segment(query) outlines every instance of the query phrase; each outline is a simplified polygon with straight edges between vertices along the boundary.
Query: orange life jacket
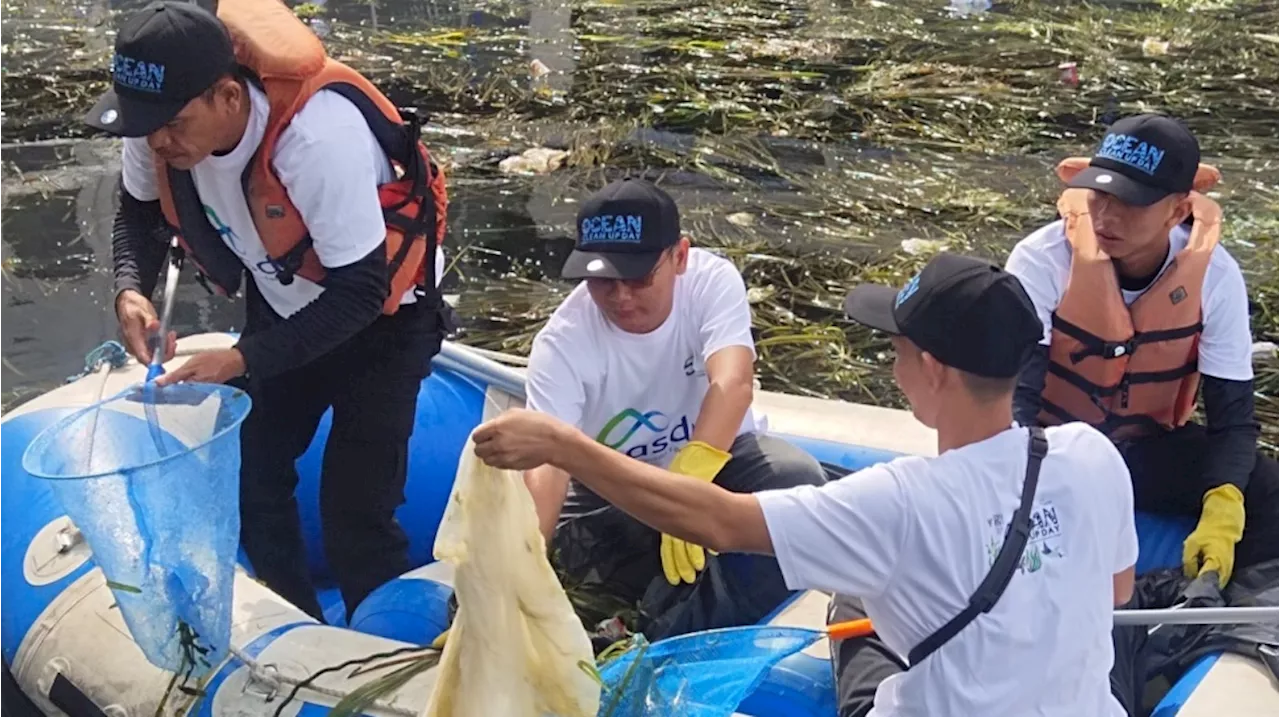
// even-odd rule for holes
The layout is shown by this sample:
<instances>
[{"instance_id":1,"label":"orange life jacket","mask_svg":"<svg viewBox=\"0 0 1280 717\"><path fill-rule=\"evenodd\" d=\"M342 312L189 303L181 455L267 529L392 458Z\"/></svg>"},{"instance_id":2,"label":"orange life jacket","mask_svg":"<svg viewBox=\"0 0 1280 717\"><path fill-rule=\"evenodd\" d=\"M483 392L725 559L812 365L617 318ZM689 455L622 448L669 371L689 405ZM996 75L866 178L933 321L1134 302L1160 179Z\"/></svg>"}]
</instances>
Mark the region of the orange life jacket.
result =
<instances>
[{"instance_id":1,"label":"orange life jacket","mask_svg":"<svg viewBox=\"0 0 1280 717\"><path fill-rule=\"evenodd\" d=\"M437 295L434 279L435 252L445 236L447 209L446 179L419 138L421 129L416 115L407 112L407 121L390 101L360 73L329 57L317 36L279 0L219 0L216 13L230 31L238 64L250 72L269 100L269 117L261 143L242 180L251 216L278 278L286 286L297 276L319 283L325 274L305 224L270 163L276 142L293 117L317 91L328 89L340 93L358 108L393 165L397 179L378 187L386 224L386 244L390 289L383 305L383 314L395 314L404 293L416 285L431 296ZM245 267L208 221L189 172L174 169L157 157L156 164L161 204L166 220L177 233L188 258L194 261L206 286L223 295L236 294Z\"/></svg>"},{"instance_id":2,"label":"orange life jacket","mask_svg":"<svg viewBox=\"0 0 1280 717\"><path fill-rule=\"evenodd\" d=\"M1198 347L1202 324L1201 300L1205 275L1213 252L1219 241L1221 211L1217 203L1199 192L1216 182L1217 172L1209 166L1191 194L1193 224L1188 242L1144 293L1128 306L1124 303L1116 270L1110 257L1099 246L1088 211L1088 189L1067 188L1057 203L1073 253L1066 291L1052 316L1049 364L1042 396L1041 424L1050 425L1075 420L1088 422L1114 439L1131 438L1184 425L1193 412L1199 385ZM1076 158L1059 166L1059 174L1073 175L1081 166Z\"/></svg>"}]
</instances>

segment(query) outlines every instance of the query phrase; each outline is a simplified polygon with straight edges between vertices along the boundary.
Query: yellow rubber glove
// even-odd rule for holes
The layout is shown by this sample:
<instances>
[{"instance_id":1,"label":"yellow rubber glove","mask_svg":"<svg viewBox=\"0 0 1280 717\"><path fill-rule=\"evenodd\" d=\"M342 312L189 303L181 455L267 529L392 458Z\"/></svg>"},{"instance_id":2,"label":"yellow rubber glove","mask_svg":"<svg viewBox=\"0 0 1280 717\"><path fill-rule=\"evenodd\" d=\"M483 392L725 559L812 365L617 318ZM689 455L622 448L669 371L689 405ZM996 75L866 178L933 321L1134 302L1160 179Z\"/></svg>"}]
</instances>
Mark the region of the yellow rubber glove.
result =
<instances>
[{"instance_id":1,"label":"yellow rubber glove","mask_svg":"<svg viewBox=\"0 0 1280 717\"><path fill-rule=\"evenodd\" d=\"M1218 570L1220 588L1225 588L1233 568L1235 547L1242 537L1245 520L1244 497L1235 485L1225 484L1210 490L1204 494L1202 512L1197 526L1184 542L1184 574L1192 579L1209 570Z\"/></svg>"},{"instance_id":2,"label":"yellow rubber glove","mask_svg":"<svg viewBox=\"0 0 1280 717\"><path fill-rule=\"evenodd\" d=\"M438 635L429 646L430 648L443 651L451 629L451 626Z\"/></svg>"},{"instance_id":3,"label":"yellow rubber glove","mask_svg":"<svg viewBox=\"0 0 1280 717\"><path fill-rule=\"evenodd\" d=\"M660 552L664 576L671 585L677 585L682 581L692 584L696 580L697 572L705 568L705 556L703 548L663 533ZM690 441L673 459L669 466L669 471L711 482L731 457L729 453L719 450L702 441Z\"/></svg>"}]
</instances>

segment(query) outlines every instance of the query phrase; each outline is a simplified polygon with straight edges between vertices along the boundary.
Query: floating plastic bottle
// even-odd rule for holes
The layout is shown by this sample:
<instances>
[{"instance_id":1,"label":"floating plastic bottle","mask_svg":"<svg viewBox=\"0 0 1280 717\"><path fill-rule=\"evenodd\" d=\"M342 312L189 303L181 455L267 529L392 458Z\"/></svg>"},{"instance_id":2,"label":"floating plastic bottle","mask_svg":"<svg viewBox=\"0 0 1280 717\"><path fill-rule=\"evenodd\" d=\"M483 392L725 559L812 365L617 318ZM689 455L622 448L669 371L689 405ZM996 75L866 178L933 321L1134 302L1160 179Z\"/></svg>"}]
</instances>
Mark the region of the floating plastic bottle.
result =
<instances>
[{"instance_id":1,"label":"floating plastic bottle","mask_svg":"<svg viewBox=\"0 0 1280 717\"><path fill-rule=\"evenodd\" d=\"M951 13L963 17L982 14L991 8L991 2L988 0L950 0L950 5L949 9Z\"/></svg>"}]
</instances>

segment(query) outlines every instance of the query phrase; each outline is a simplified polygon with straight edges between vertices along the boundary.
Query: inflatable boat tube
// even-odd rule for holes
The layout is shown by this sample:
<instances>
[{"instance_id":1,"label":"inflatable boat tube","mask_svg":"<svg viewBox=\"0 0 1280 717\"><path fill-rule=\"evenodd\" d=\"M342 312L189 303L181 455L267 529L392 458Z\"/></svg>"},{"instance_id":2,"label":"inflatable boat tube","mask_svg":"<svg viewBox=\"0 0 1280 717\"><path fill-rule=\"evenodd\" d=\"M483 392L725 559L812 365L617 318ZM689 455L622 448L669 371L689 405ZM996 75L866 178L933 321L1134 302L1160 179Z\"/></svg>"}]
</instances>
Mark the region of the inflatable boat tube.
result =
<instances>
[{"instance_id":1,"label":"inflatable boat tube","mask_svg":"<svg viewBox=\"0 0 1280 717\"><path fill-rule=\"evenodd\" d=\"M413 570L375 590L354 612L349 628L318 623L254 580L243 564L236 571L232 627L233 655L213 670L201 694L171 693L165 712L170 715L273 715L297 684L325 668L354 659L428 644L446 626L453 578L447 566L432 562L431 550L466 438L478 422L524 400L521 372L448 343L421 387L404 504L396 514L409 536ZM92 554L45 484L24 472L20 458L31 439L61 418L142 380L146 369L130 361L119 368L107 367L23 404L0 419L0 459L4 478L0 514L4 527L0 551L0 649L17 685L44 713L89 717L152 717L172 676L148 663L131 638ZM851 471L906 453L934 455L935 436L906 412L757 391L757 401L773 432L794 442L824 463ZM834 717L834 680L825 641L780 662L740 708L741 715ZM319 468L330 423L327 414L310 448L300 460L298 496L311 569L319 584L327 616L341 616L345 607L325 583L328 573L318 529ZM380 673L324 672L287 702L281 716L322 714L343 696ZM1176 564L1189 524L1140 516L1141 569ZM825 622L825 596L813 592L794 595L763 622L819 627ZM417 717L433 689L435 673L429 670L410 681L378 714ZM234 339L226 334L205 334L182 338L170 371L195 352L229 347ZM1203 675L1198 664L1166 699L1186 701ZM1162 717L1178 714L1178 703L1167 705ZM862 446L842 439L858 435Z\"/></svg>"},{"instance_id":2,"label":"inflatable boat tube","mask_svg":"<svg viewBox=\"0 0 1280 717\"><path fill-rule=\"evenodd\" d=\"M26 447L40 432L72 413L141 381L146 369L132 362L113 370L109 366L21 405L0 419L0 455L3 489L0 493L0 587L4 597L0 615L0 648L13 681L43 714L79 717L149 717L155 715L173 675L150 664L131 637L103 574L80 533L68 519L46 482L26 473L21 462ZM171 690L163 711L170 715L273 715L293 686L324 668L355 658L416 647L369 633L320 624L253 579L242 567L234 577L231 644L236 654L215 667L199 691ZM453 480L454 466L471 427L481 420L483 387L460 374L441 372L424 381L411 472L406 514L417 560L425 564ZM323 674L289 701L280 715L323 714L344 695L379 675L375 672L352 677L348 671ZM430 670L402 688L393 707L380 713L416 716L424 707L434 685ZM231 336L208 334L183 339L170 371L190 354L231 344ZM305 485L316 488L318 462L309 467L300 460ZM420 612L440 622L447 614L443 601ZM323 555L312 546L311 562L323 574ZM391 616L373 615L372 624Z\"/></svg>"}]
</instances>

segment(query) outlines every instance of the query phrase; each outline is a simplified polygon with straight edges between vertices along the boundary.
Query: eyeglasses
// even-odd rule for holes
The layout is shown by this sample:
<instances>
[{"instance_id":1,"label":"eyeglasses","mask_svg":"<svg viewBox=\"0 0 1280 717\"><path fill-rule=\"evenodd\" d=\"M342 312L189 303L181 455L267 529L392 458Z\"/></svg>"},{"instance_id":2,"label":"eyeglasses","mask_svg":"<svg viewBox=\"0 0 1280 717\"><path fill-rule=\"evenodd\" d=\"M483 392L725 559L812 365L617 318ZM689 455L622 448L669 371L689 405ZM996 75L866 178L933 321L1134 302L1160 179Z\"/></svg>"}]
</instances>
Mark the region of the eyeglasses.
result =
<instances>
[{"instance_id":1,"label":"eyeglasses","mask_svg":"<svg viewBox=\"0 0 1280 717\"><path fill-rule=\"evenodd\" d=\"M660 269L673 252L669 249L663 251L660 257L648 274L641 278L635 279L588 278L587 283L594 288L610 291L614 290L619 283L625 285L632 291L650 288L653 284Z\"/></svg>"}]
</instances>

